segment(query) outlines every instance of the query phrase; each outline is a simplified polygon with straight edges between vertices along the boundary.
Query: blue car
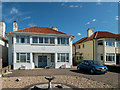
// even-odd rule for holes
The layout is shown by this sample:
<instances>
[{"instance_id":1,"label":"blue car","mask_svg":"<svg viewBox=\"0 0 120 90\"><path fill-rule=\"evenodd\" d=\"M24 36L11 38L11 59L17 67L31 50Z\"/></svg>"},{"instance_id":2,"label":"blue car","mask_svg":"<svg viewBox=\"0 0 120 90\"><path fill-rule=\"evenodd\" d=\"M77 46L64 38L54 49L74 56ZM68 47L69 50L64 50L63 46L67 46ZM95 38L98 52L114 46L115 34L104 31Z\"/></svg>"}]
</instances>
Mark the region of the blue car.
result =
<instances>
[{"instance_id":1,"label":"blue car","mask_svg":"<svg viewBox=\"0 0 120 90\"><path fill-rule=\"evenodd\" d=\"M97 73L95 74L99 74L106 73L108 70L109 69L105 66L100 64L98 61L94 60L84 60L80 61L77 65L77 69L80 70L84 70L88 71L92 74Z\"/></svg>"}]
</instances>

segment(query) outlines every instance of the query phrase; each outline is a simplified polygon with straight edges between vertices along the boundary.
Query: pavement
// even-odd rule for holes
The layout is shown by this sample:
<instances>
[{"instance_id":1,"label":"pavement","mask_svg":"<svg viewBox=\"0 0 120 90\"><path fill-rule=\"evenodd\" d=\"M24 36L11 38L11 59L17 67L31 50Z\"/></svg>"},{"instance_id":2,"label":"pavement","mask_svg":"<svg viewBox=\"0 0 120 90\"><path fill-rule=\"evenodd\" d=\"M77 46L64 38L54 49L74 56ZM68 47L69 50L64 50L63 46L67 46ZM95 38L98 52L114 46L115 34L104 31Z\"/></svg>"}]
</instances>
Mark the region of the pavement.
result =
<instances>
[{"instance_id":1,"label":"pavement","mask_svg":"<svg viewBox=\"0 0 120 90\"><path fill-rule=\"evenodd\" d=\"M119 73L113 72L108 72L104 74L102 74L92 75L88 73L83 71L79 71L74 67L75 68L67 69L39 69L25 70L16 70L14 71L10 74L3 76L6 77L21 77L36 76L51 76L62 75L73 76L77 76L82 77L96 81L111 85L115 87L119 87L118 86Z\"/></svg>"}]
</instances>

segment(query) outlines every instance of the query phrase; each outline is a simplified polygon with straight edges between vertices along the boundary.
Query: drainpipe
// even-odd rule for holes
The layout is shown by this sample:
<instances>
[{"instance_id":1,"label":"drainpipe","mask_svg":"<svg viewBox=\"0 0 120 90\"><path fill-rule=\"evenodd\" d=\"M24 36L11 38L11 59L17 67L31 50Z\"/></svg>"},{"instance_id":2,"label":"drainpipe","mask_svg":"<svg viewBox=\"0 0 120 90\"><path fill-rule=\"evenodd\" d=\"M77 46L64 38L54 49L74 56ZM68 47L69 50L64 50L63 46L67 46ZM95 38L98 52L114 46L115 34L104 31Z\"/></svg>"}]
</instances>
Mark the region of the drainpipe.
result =
<instances>
[{"instance_id":1,"label":"drainpipe","mask_svg":"<svg viewBox=\"0 0 120 90\"><path fill-rule=\"evenodd\" d=\"M94 39L93 41L93 61L94 59Z\"/></svg>"}]
</instances>

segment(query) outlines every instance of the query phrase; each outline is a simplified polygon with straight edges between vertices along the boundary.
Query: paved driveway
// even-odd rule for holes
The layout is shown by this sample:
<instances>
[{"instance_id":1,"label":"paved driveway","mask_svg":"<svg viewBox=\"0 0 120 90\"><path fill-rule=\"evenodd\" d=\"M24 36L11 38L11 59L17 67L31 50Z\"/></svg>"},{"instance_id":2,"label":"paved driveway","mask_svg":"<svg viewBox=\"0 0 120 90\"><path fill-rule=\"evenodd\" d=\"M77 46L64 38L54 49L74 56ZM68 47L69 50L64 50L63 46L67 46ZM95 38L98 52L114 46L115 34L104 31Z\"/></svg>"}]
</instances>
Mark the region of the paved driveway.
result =
<instances>
[{"instance_id":1,"label":"paved driveway","mask_svg":"<svg viewBox=\"0 0 120 90\"><path fill-rule=\"evenodd\" d=\"M113 86L118 87L118 80L119 78L118 73L113 72L109 72L105 74L97 75L90 75L89 73L77 71L76 68L71 68L73 69L40 69L26 70L16 70L12 72L14 73L6 75L5 77L12 77L27 76L41 76L56 75L65 75L76 76L80 76L90 79L97 81L98 81L109 84Z\"/></svg>"}]
</instances>

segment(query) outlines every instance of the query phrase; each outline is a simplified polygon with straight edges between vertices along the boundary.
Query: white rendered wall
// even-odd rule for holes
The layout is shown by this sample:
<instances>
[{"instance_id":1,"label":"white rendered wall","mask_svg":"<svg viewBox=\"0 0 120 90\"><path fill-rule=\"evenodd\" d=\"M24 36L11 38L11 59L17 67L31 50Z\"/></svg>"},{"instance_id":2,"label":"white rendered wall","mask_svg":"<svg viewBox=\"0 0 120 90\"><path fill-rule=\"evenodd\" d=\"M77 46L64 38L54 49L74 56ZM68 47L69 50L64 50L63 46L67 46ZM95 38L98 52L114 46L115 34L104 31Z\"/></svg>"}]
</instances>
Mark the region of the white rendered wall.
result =
<instances>
[{"instance_id":1,"label":"white rendered wall","mask_svg":"<svg viewBox=\"0 0 120 90\"><path fill-rule=\"evenodd\" d=\"M38 44L18 44L16 43L16 39L13 39L15 41L13 45L11 43L12 40L9 40L9 42L10 44L8 45L12 46L10 49L9 47L9 54L10 60L9 58L10 62L11 65L12 60L11 62L12 57L11 57L12 55L11 54L13 50L14 52L14 69L18 69L21 65L26 65L27 69L33 69L35 66L36 64L38 67L38 55L34 53L38 53L38 54L43 53L54 53L55 55L55 68L58 68L62 65L66 64L66 68L70 68L72 64L72 40L69 39L69 45L55 45L57 44L50 46L46 45L42 46ZM34 54L35 56L34 55L35 65L31 61L30 65L29 63L16 63L16 53L23 53L21 52L28 53L32 53L32 55ZM57 53L69 53L69 62L57 62ZM55 43L57 43L57 38L55 38ZM48 66L51 62L47 62ZM48 56L51 60L51 56L49 55ZM30 37L30 42L32 42L32 40ZM12 47L15 49L12 50ZM13 38L9 38L11 39Z\"/></svg>"}]
</instances>

